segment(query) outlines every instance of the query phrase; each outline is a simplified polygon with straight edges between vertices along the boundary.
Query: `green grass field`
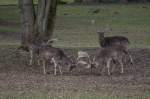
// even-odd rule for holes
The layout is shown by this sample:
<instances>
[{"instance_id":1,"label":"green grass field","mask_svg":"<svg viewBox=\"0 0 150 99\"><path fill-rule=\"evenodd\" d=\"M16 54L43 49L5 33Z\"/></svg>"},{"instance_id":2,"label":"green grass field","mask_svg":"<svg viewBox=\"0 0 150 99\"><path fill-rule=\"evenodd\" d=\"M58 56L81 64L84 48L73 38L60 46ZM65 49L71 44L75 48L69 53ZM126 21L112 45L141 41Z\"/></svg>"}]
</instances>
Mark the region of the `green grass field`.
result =
<instances>
[{"instance_id":1,"label":"green grass field","mask_svg":"<svg viewBox=\"0 0 150 99\"><path fill-rule=\"evenodd\" d=\"M0 5L11 5L9 4L13 5L16 5L18 2L18 0L1 0L0 3ZM74 1L72 0L61 0L67 2L68 3L72 3ZM38 0L34 0L34 1L36 4Z\"/></svg>"},{"instance_id":2,"label":"green grass field","mask_svg":"<svg viewBox=\"0 0 150 99\"><path fill-rule=\"evenodd\" d=\"M150 93L148 92L147 92L143 94L138 96L139 95L135 96L121 96L113 94L109 95L97 95L93 93L87 92L89 93L80 92L82 93L70 93L68 90L68 94L64 92L52 93L54 92L38 92L40 91L35 92L31 91L27 92L22 91L18 92L13 92L1 93L0 95L0 99L149 99L150 95Z\"/></svg>"},{"instance_id":3,"label":"green grass field","mask_svg":"<svg viewBox=\"0 0 150 99\"><path fill-rule=\"evenodd\" d=\"M129 38L131 42L131 47L140 47L149 48L150 46L150 17L149 19L150 13L150 4L137 4L121 5L113 4L103 5L103 4L99 6L60 6L58 7L56 25L54 36L61 40L58 41L60 42L56 42L55 46L66 47L97 47L98 45L98 40L96 32L96 30L106 30L106 35L121 35L125 36ZM2 23L0 26L0 31L1 33L10 32L20 32L20 28L19 9L15 6L0 6L0 21L3 21L4 25ZM99 13L93 13L93 11L99 9ZM91 24L91 20L95 20L95 24ZM20 42L16 41L16 43ZM9 25L6 24L8 23ZM7 42L10 43L12 42Z\"/></svg>"},{"instance_id":4,"label":"green grass field","mask_svg":"<svg viewBox=\"0 0 150 99\"><path fill-rule=\"evenodd\" d=\"M126 5L114 4L102 4L98 6L82 6L68 5L66 6L62 5L58 6L56 25L54 33L54 37L58 38L60 40L54 43L56 46L66 48L76 48L80 47L85 48L91 48L99 46L98 41L96 30L105 30L107 36L118 35L122 35L128 37L131 42L130 48L150 48L150 4L130 4ZM131 95L113 94L106 94L98 95L100 94L81 92L73 93L68 94L69 90L68 89L66 93L58 90L58 94L54 92L52 93L40 91L22 91L21 89L17 91L4 90L0 91L0 99L149 99L150 95L150 92L141 92L142 94ZM19 16L19 9L15 6L10 6L7 4L17 4L16 0L1 0L0 5L8 5L6 6L0 6L0 47L8 47L9 45L16 46L20 45L20 38L18 38L17 33L20 33L21 29ZM92 13L98 9L100 13ZM95 24L90 23L93 20L95 20ZM134 87L133 90L137 90Z\"/></svg>"}]
</instances>

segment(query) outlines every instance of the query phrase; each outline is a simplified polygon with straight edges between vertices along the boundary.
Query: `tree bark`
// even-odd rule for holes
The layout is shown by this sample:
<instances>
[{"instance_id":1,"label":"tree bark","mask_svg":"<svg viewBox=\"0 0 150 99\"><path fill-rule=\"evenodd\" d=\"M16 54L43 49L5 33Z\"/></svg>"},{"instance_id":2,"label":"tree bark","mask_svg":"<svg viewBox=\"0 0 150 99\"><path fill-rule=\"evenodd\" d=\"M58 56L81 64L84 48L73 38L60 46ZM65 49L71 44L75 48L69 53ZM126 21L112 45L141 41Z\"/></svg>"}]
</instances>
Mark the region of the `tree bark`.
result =
<instances>
[{"instance_id":1,"label":"tree bark","mask_svg":"<svg viewBox=\"0 0 150 99\"><path fill-rule=\"evenodd\" d=\"M41 40L44 41L48 41L51 37L53 33L54 26L56 14L57 2L57 0L39 0L38 5L38 13L37 20L37 24L38 38L39 36Z\"/></svg>"},{"instance_id":2,"label":"tree bark","mask_svg":"<svg viewBox=\"0 0 150 99\"><path fill-rule=\"evenodd\" d=\"M97 4L101 1L99 0L75 0L73 1L77 3L90 4Z\"/></svg>"},{"instance_id":3,"label":"tree bark","mask_svg":"<svg viewBox=\"0 0 150 99\"><path fill-rule=\"evenodd\" d=\"M19 6L21 15L21 19L22 29L21 28L22 36L22 40L21 44L24 48L25 47L29 44L28 43L32 42L33 38L34 30L35 18L35 14L33 2L32 0L19 0Z\"/></svg>"},{"instance_id":4,"label":"tree bark","mask_svg":"<svg viewBox=\"0 0 150 99\"><path fill-rule=\"evenodd\" d=\"M82 0L74 0L75 3L82 3Z\"/></svg>"},{"instance_id":5,"label":"tree bark","mask_svg":"<svg viewBox=\"0 0 150 99\"><path fill-rule=\"evenodd\" d=\"M22 39L21 46L23 47L27 47L29 43L30 44L36 42L47 42L51 37L53 33L54 24L55 22L56 12L57 4L57 0L38 0L38 5L37 14L35 14L34 3L33 5L33 0L19 0L19 6L21 15L22 31Z\"/></svg>"}]
</instances>

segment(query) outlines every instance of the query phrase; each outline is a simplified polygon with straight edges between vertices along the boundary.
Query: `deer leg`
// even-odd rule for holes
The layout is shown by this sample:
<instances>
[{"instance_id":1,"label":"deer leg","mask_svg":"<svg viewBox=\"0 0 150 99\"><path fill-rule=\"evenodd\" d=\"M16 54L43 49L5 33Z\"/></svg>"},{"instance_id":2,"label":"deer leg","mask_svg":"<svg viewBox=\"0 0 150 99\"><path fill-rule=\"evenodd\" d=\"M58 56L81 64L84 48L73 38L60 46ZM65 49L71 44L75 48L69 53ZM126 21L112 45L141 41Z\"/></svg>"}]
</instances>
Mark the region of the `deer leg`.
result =
<instances>
[{"instance_id":1,"label":"deer leg","mask_svg":"<svg viewBox=\"0 0 150 99\"><path fill-rule=\"evenodd\" d=\"M30 50L30 58L29 65L32 65L33 61L33 52L34 51Z\"/></svg>"},{"instance_id":2,"label":"deer leg","mask_svg":"<svg viewBox=\"0 0 150 99\"><path fill-rule=\"evenodd\" d=\"M106 62L105 64L104 59L101 65L101 67L99 64L101 73L102 74L105 68Z\"/></svg>"},{"instance_id":3,"label":"deer leg","mask_svg":"<svg viewBox=\"0 0 150 99\"><path fill-rule=\"evenodd\" d=\"M127 50L127 54L129 58L131 64L133 64L133 60L131 55Z\"/></svg>"},{"instance_id":4,"label":"deer leg","mask_svg":"<svg viewBox=\"0 0 150 99\"><path fill-rule=\"evenodd\" d=\"M63 75L62 70L60 63L58 67L59 67L60 74L62 75L62 73Z\"/></svg>"},{"instance_id":5,"label":"deer leg","mask_svg":"<svg viewBox=\"0 0 150 99\"><path fill-rule=\"evenodd\" d=\"M122 60L118 59L119 63L121 66L121 73L124 73L123 63Z\"/></svg>"},{"instance_id":6,"label":"deer leg","mask_svg":"<svg viewBox=\"0 0 150 99\"><path fill-rule=\"evenodd\" d=\"M110 67L111 59L108 59L106 64L107 66L107 70L109 76L110 74Z\"/></svg>"},{"instance_id":7,"label":"deer leg","mask_svg":"<svg viewBox=\"0 0 150 99\"><path fill-rule=\"evenodd\" d=\"M38 61L38 65L40 65L40 59L38 59L37 63Z\"/></svg>"},{"instance_id":8,"label":"deer leg","mask_svg":"<svg viewBox=\"0 0 150 99\"><path fill-rule=\"evenodd\" d=\"M39 57L38 55L37 64L40 65L41 57L40 59L40 55Z\"/></svg>"},{"instance_id":9,"label":"deer leg","mask_svg":"<svg viewBox=\"0 0 150 99\"><path fill-rule=\"evenodd\" d=\"M104 70L104 66L103 65L100 69L101 73L102 74Z\"/></svg>"},{"instance_id":10,"label":"deer leg","mask_svg":"<svg viewBox=\"0 0 150 99\"><path fill-rule=\"evenodd\" d=\"M46 73L46 62L47 61L43 60L43 70L44 76Z\"/></svg>"},{"instance_id":11,"label":"deer leg","mask_svg":"<svg viewBox=\"0 0 150 99\"><path fill-rule=\"evenodd\" d=\"M133 60L131 55L129 53L129 56L131 64L133 64Z\"/></svg>"},{"instance_id":12,"label":"deer leg","mask_svg":"<svg viewBox=\"0 0 150 99\"><path fill-rule=\"evenodd\" d=\"M54 75L58 74L57 73L57 64L54 58L52 58L52 62L54 63Z\"/></svg>"}]
</instances>

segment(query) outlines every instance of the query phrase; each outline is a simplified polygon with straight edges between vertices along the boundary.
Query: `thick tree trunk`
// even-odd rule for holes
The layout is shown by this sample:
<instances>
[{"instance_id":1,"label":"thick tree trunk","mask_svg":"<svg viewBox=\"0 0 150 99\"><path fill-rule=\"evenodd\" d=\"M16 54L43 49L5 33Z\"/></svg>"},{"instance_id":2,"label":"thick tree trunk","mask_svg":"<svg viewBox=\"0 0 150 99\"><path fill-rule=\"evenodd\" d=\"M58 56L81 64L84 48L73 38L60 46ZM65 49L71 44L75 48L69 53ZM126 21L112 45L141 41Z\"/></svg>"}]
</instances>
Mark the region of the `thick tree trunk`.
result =
<instances>
[{"instance_id":1,"label":"thick tree trunk","mask_svg":"<svg viewBox=\"0 0 150 99\"><path fill-rule=\"evenodd\" d=\"M31 0L19 0L19 6L21 15L21 19L22 29L21 28L22 32L21 30L22 34L22 43L21 41L22 47L26 47L28 44L29 43L33 41L34 34L33 36L34 32L35 17L35 15L33 1Z\"/></svg>"},{"instance_id":2,"label":"thick tree trunk","mask_svg":"<svg viewBox=\"0 0 150 99\"><path fill-rule=\"evenodd\" d=\"M37 42L44 42L48 41L51 37L53 33L54 23L56 15L57 0L38 0L38 6L37 13L35 16L35 11L34 7L33 0L19 0L19 6L21 15L22 31L22 47L27 47L28 45L29 44Z\"/></svg>"}]
</instances>

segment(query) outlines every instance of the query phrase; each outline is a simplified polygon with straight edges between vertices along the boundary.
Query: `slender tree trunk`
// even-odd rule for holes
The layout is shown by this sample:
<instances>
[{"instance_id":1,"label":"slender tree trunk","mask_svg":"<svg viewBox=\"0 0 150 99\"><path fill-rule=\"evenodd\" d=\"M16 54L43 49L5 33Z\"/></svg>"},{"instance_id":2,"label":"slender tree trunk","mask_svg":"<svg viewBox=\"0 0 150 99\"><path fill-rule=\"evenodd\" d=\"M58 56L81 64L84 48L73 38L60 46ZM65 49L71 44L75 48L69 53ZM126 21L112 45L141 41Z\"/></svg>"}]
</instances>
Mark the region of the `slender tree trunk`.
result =
<instances>
[{"instance_id":1,"label":"slender tree trunk","mask_svg":"<svg viewBox=\"0 0 150 99\"><path fill-rule=\"evenodd\" d=\"M75 3L82 3L83 0L74 0Z\"/></svg>"},{"instance_id":2,"label":"slender tree trunk","mask_svg":"<svg viewBox=\"0 0 150 99\"><path fill-rule=\"evenodd\" d=\"M53 33L53 31L55 20L56 14L57 0L38 0L38 5L37 14L35 14L34 3L33 5L33 0L19 0L19 6L21 15L22 31L22 38L21 47L28 47L28 43L29 44L36 42L44 42L48 41L51 37Z\"/></svg>"},{"instance_id":3,"label":"slender tree trunk","mask_svg":"<svg viewBox=\"0 0 150 99\"><path fill-rule=\"evenodd\" d=\"M90 4L97 4L101 1L99 0L75 0L73 1L77 3Z\"/></svg>"},{"instance_id":4,"label":"slender tree trunk","mask_svg":"<svg viewBox=\"0 0 150 99\"><path fill-rule=\"evenodd\" d=\"M46 41L50 39L53 33L53 31L55 20L56 14L57 0L39 0L38 3L38 10L37 23L37 27L38 35L42 41Z\"/></svg>"}]
</instances>

